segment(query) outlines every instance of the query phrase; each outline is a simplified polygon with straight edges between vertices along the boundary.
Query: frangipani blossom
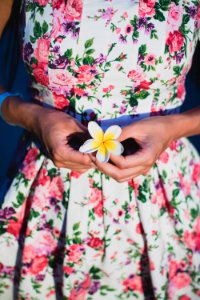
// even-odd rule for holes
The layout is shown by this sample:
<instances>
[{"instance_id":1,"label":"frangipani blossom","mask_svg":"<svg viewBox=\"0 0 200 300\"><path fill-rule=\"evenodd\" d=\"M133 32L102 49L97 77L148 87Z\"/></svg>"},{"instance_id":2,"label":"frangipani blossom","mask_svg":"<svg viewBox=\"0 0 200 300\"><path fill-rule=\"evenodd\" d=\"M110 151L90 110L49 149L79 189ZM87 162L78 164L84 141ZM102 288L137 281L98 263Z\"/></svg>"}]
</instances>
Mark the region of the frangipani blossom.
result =
<instances>
[{"instance_id":1,"label":"frangipani blossom","mask_svg":"<svg viewBox=\"0 0 200 300\"><path fill-rule=\"evenodd\" d=\"M107 162L109 159L110 153L114 154L115 155L121 155L124 149L121 143L117 141L121 133L122 129L117 125L113 125L111 126L104 132L101 128L96 122L92 121L91 120L88 124L88 130L92 138L85 141L83 145L79 148L79 151L85 153L91 153L97 151L96 158L101 162Z\"/></svg>"}]
</instances>

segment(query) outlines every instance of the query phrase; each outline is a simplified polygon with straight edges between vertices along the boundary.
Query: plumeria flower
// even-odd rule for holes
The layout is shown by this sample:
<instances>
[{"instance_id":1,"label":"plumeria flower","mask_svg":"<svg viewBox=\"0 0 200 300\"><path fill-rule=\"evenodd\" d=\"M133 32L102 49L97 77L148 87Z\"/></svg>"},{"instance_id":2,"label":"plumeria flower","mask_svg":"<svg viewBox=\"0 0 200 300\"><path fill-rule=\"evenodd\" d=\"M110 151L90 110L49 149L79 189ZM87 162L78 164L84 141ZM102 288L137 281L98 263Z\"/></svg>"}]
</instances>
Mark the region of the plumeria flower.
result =
<instances>
[{"instance_id":1,"label":"plumeria flower","mask_svg":"<svg viewBox=\"0 0 200 300\"><path fill-rule=\"evenodd\" d=\"M119 137L121 133L122 129L117 125L113 125L111 126L104 132L101 128L96 122L92 121L91 120L88 124L88 130L92 138L85 141L83 145L79 148L79 151L85 153L91 153L97 151L96 158L101 162L107 162L109 159L110 153L114 154L115 155L121 155L124 150L122 144L118 141L117 140Z\"/></svg>"}]
</instances>

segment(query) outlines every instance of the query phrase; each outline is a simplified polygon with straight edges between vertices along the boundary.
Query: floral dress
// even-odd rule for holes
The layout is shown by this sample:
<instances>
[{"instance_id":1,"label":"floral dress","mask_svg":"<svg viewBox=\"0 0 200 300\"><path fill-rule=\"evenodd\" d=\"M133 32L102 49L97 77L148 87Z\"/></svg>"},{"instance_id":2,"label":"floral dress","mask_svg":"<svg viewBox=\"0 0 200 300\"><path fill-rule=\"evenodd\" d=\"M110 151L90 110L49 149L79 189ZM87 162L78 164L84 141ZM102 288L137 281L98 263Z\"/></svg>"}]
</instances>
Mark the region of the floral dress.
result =
<instances>
[{"instance_id":1,"label":"floral dress","mask_svg":"<svg viewBox=\"0 0 200 300\"><path fill-rule=\"evenodd\" d=\"M148 173L126 182L120 183L96 169L92 169L83 174L63 168L57 168L47 156L39 143L29 136L24 139L17 158L19 162L17 171L5 196L4 203L0 213L0 300L18 299L23 300L63 300L99 300L152 299L191 300L200 299L200 160L197 152L186 138L176 140L162 154ZM199 0L28 0L24 1L22 8L23 28L23 58L29 74L34 101L69 113L78 118L86 127L88 121L117 120L122 116L135 116L163 114L168 110L173 111L181 106L185 97L184 83L199 36L200 20Z\"/></svg>"}]
</instances>

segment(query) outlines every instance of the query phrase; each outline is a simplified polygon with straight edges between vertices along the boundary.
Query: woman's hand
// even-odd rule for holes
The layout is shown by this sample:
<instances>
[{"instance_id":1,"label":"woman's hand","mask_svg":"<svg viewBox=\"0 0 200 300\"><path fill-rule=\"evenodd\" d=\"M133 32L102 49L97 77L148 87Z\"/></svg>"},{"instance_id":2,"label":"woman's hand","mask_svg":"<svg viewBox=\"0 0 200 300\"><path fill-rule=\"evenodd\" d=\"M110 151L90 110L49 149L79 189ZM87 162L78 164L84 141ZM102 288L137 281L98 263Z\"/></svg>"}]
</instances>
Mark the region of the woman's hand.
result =
<instances>
[{"instance_id":1,"label":"woman's hand","mask_svg":"<svg viewBox=\"0 0 200 300\"><path fill-rule=\"evenodd\" d=\"M101 163L92 157L93 161L98 169L107 175L110 176L119 182L124 182L138 176L147 174L160 155L170 144L175 138L176 128L175 126L176 124L175 120L176 116L166 116L164 117L154 117L134 123L130 125L123 128L119 140L121 142L129 138L132 138L139 144L140 148L135 154L124 156L117 156L111 155L110 158L111 163Z\"/></svg>"},{"instance_id":2,"label":"woman's hand","mask_svg":"<svg viewBox=\"0 0 200 300\"><path fill-rule=\"evenodd\" d=\"M69 137L75 133L86 133L87 129L80 123L76 120L70 116L63 112L53 110L45 108L41 108L37 116L37 120L33 126L33 130L36 135L40 140L44 146L56 167L70 168L69 169L83 173L94 166L88 154L83 154L71 147L69 141Z\"/></svg>"},{"instance_id":3,"label":"woman's hand","mask_svg":"<svg viewBox=\"0 0 200 300\"><path fill-rule=\"evenodd\" d=\"M87 132L87 129L75 119L63 112L47 108L34 103L23 102L19 97L9 97L2 103L2 114L6 122L10 124L14 124L24 128L29 131L34 133L38 137L56 166L59 167L67 168L83 173L93 166L90 157L86 154L81 153L70 146L68 137L74 134Z\"/></svg>"}]
</instances>

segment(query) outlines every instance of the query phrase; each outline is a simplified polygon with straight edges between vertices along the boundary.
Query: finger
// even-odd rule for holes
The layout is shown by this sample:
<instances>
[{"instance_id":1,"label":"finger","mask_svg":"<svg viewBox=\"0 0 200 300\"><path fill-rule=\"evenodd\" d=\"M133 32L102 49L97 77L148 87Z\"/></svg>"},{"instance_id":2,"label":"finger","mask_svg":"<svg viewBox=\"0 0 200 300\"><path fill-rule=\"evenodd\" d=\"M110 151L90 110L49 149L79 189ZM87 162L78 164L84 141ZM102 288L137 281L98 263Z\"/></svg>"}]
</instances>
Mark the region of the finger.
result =
<instances>
[{"instance_id":1,"label":"finger","mask_svg":"<svg viewBox=\"0 0 200 300\"><path fill-rule=\"evenodd\" d=\"M66 147L65 153L62 154L62 159L72 163L79 164L83 166L91 166L92 160L91 162L91 158L87 154L79 152L80 151L75 150L69 146L67 144Z\"/></svg>"},{"instance_id":2,"label":"finger","mask_svg":"<svg viewBox=\"0 0 200 300\"><path fill-rule=\"evenodd\" d=\"M125 169L120 169L110 163L101 163L98 161L96 161L96 167L103 173L113 178L118 181L121 181L127 178L132 178L138 174L143 174L141 173L145 170L147 170L142 167Z\"/></svg>"},{"instance_id":3,"label":"finger","mask_svg":"<svg viewBox=\"0 0 200 300\"><path fill-rule=\"evenodd\" d=\"M134 154L125 156L116 156L111 154L110 156L110 160L119 168L122 169L140 167L138 166L142 167L151 166L149 165L153 164L153 155L150 154L150 151L146 151L146 149L141 149L143 150L137 150L139 151Z\"/></svg>"}]
</instances>

